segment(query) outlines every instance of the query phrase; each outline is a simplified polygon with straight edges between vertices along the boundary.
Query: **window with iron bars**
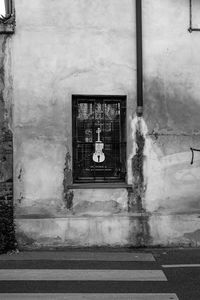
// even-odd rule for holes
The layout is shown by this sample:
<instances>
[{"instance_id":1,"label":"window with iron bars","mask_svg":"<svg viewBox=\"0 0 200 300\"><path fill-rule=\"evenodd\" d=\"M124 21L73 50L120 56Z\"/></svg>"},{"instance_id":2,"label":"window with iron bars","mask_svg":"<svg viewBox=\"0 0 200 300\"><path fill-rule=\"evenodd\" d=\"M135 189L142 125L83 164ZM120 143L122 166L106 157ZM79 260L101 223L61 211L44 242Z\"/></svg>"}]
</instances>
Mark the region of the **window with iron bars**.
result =
<instances>
[{"instance_id":1,"label":"window with iron bars","mask_svg":"<svg viewBox=\"0 0 200 300\"><path fill-rule=\"evenodd\" d=\"M102 96L72 95L72 111L73 153L73 179L74 183L105 182L124 182L126 177L126 96Z\"/></svg>"}]
</instances>

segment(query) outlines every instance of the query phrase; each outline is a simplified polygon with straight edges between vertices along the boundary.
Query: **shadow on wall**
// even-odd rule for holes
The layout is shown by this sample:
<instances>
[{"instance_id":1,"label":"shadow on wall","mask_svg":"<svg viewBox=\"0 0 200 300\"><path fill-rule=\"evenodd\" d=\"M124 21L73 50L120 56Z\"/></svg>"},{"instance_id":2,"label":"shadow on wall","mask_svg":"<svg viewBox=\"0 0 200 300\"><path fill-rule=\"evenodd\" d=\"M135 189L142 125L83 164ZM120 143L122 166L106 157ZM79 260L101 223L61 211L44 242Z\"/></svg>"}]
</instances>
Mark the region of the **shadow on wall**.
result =
<instances>
[{"instance_id":1,"label":"shadow on wall","mask_svg":"<svg viewBox=\"0 0 200 300\"><path fill-rule=\"evenodd\" d=\"M130 226L129 237L129 244L132 245L134 246L132 247L146 247L151 245L152 241L151 233L150 232L149 217L148 215L144 216L146 215L142 216L129 217Z\"/></svg>"},{"instance_id":2,"label":"shadow on wall","mask_svg":"<svg viewBox=\"0 0 200 300\"><path fill-rule=\"evenodd\" d=\"M156 129L158 131L165 131L168 133L177 133L175 132L184 133L200 133L200 123L199 119L200 111L200 101L194 98L190 92L189 94L189 89L191 92L191 86L187 82L179 83L177 84L171 81L164 81L157 77L154 78L145 78L144 83L144 94L145 104L144 117L150 133L151 132Z\"/></svg>"},{"instance_id":3,"label":"shadow on wall","mask_svg":"<svg viewBox=\"0 0 200 300\"><path fill-rule=\"evenodd\" d=\"M182 84L178 83L177 85L169 80L165 82L158 78L145 78L145 107L144 116L149 132L146 142L146 149L148 158L147 177L148 182L145 201L146 201L148 211L162 213L184 214L199 213L200 204L199 199L199 171L200 165L198 155L196 154L194 166L191 166L191 154L190 147L200 147L200 124L199 120L200 110L200 101L193 96L191 87L187 84Z\"/></svg>"}]
</instances>

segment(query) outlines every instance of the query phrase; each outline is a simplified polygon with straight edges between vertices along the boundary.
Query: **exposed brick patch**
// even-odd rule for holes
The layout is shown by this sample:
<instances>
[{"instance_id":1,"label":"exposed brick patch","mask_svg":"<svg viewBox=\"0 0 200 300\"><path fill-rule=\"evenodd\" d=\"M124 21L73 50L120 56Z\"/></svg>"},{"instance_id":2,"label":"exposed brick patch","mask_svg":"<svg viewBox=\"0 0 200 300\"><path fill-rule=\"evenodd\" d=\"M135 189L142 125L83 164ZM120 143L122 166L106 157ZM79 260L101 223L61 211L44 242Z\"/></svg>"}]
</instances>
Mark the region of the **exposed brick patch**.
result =
<instances>
[{"instance_id":1,"label":"exposed brick patch","mask_svg":"<svg viewBox=\"0 0 200 300\"><path fill-rule=\"evenodd\" d=\"M7 115L7 111L5 106L4 95L3 91L5 87L4 78L5 80L4 63L7 35L1 35L0 40L0 253L3 253L14 250L16 249L15 230L14 226L13 207L13 140L12 133L9 129Z\"/></svg>"}]
</instances>

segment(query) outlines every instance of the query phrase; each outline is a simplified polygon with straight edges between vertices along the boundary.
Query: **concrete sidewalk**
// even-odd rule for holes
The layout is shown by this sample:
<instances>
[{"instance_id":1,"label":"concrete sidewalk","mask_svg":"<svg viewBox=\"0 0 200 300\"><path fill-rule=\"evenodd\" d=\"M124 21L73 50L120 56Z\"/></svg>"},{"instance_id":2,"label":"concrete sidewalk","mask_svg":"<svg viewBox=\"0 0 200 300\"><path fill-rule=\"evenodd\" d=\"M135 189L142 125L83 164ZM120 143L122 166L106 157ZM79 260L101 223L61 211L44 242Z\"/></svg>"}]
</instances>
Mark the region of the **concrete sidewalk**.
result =
<instances>
[{"instance_id":1,"label":"concrete sidewalk","mask_svg":"<svg viewBox=\"0 0 200 300\"><path fill-rule=\"evenodd\" d=\"M137 248L134 249L122 248L68 248L67 249L55 251L56 250L48 251L22 251L4 254L0 254L0 261L5 261L40 260L65 261L69 260L73 261L82 261L86 260L97 261L136 261L155 261L155 260L161 264L169 264L186 263L200 264L200 248Z\"/></svg>"}]
</instances>

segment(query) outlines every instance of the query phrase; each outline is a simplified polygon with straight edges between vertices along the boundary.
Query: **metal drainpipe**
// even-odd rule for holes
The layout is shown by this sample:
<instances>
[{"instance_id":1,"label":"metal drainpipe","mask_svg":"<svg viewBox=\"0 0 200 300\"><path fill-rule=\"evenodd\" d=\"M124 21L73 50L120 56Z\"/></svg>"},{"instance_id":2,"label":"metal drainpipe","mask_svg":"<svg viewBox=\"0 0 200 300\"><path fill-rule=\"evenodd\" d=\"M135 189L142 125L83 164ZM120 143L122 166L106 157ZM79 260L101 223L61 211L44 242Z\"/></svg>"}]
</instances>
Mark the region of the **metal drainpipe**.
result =
<instances>
[{"instance_id":1,"label":"metal drainpipe","mask_svg":"<svg viewBox=\"0 0 200 300\"><path fill-rule=\"evenodd\" d=\"M6 17L10 16L12 12L12 1L14 0L4 0L5 6L5 13Z\"/></svg>"},{"instance_id":2,"label":"metal drainpipe","mask_svg":"<svg viewBox=\"0 0 200 300\"><path fill-rule=\"evenodd\" d=\"M143 64L142 45L142 0L135 0L136 4L136 53L137 63L136 61L137 69L137 114L138 116L142 116L143 112Z\"/></svg>"}]
</instances>

